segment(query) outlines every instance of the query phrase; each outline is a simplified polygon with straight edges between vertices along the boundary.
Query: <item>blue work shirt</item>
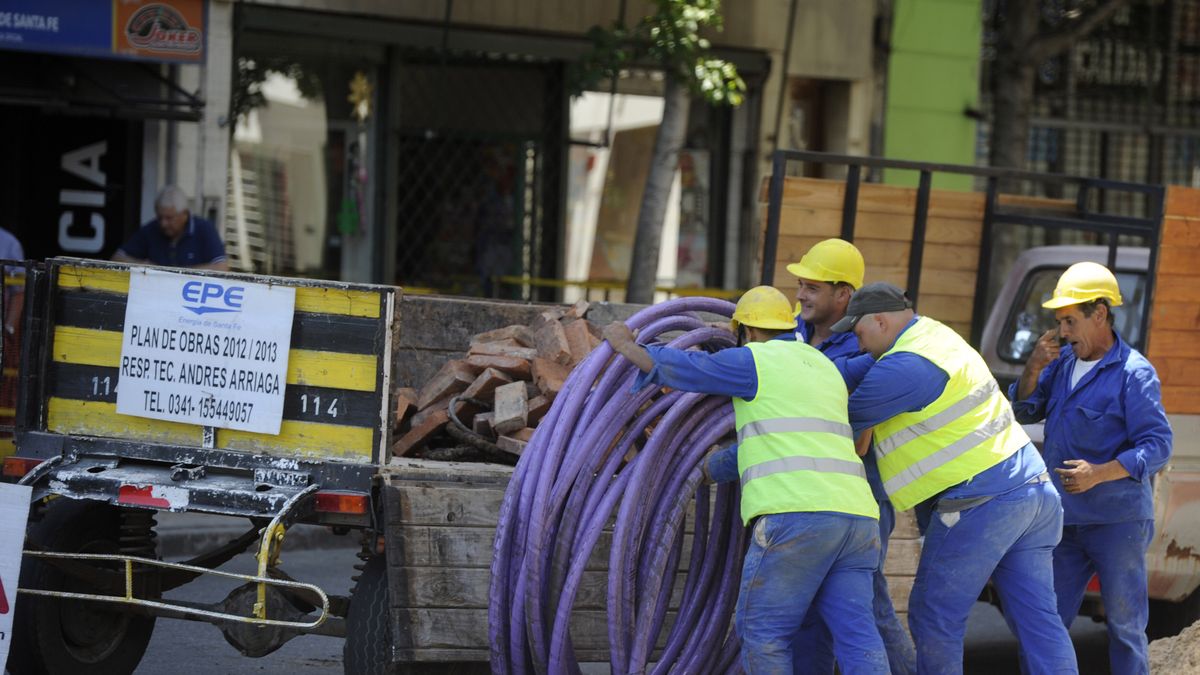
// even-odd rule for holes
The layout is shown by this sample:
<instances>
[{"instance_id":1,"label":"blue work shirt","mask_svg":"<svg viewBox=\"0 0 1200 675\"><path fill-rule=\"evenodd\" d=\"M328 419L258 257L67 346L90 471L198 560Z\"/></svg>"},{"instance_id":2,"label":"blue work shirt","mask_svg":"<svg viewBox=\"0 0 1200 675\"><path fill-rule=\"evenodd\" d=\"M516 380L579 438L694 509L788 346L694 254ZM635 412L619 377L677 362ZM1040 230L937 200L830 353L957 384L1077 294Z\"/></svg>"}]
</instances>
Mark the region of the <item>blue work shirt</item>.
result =
<instances>
[{"instance_id":1,"label":"blue work shirt","mask_svg":"<svg viewBox=\"0 0 1200 675\"><path fill-rule=\"evenodd\" d=\"M742 398L749 401L756 397L758 384L757 371L751 350L745 346L724 349L714 353L669 348L661 345L647 345L646 349L654 362L653 370L639 375L634 384L635 392L648 384L666 386L685 391ZM717 482L728 482L740 479L737 464L737 445L735 444L716 452L708 463L710 477ZM783 333L773 340L796 341L796 336L792 333Z\"/></svg>"},{"instance_id":2,"label":"blue work shirt","mask_svg":"<svg viewBox=\"0 0 1200 675\"><path fill-rule=\"evenodd\" d=\"M854 387L874 364L874 358L862 350L856 335L852 332L833 333L815 347L831 360L842 375L850 392L854 392ZM862 459L873 495L877 502L884 502L887 498L879 472L877 460L873 452L868 452ZM809 336L814 334L815 328L810 322L799 320L795 339L807 342Z\"/></svg>"},{"instance_id":3,"label":"blue work shirt","mask_svg":"<svg viewBox=\"0 0 1200 675\"><path fill-rule=\"evenodd\" d=\"M225 247L216 230L210 221L189 214L188 224L182 236L174 243L164 235L157 219L151 221L141 226L119 249L129 257L149 261L155 265L185 267L215 263L226 259Z\"/></svg>"},{"instance_id":4,"label":"blue work shirt","mask_svg":"<svg viewBox=\"0 0 1200 675\"><path fill-rule=\"evenodd\" d=\"M1078 359L1068 344L1039 376L1037 386L1028 398L1012 403L1017 419L1024 424L1045 420L1043 455L1048 466L1065 469L1064 460L1081 459L1093 464L1102 464L1116 459L1129 473L1129 478L1101 483L1081 494L1069 494L1062 490L1060 477L1052 472L1052 479L1062 494L1065 525L1112 523L1154 519L1151 477L1168 463L1172 446L1172 431L1161 401L1160 383L1153 367L1145 357L1114 333L1115 344L1072 390L1069 382ZM1010 399L1016 397L1019 382L1009 388Z\"/></svg>"},{"instance_id":5,"label":"blue work shirt","mask_svg":"<svg viewBox=\"0 0 1200 675\"><path fill-rule=\"evenodd\" d=\"M938 399L949 382L949 375L930 360L911 352L897 352L880 358L856 386L849 398L849 418L856 435L901 413L919 411ZM1046 471L1045 465L1032 443L1028 443L1014 454L963 482L948 488L934 497L931 502L944 498L959 499L999 495L1021 486ZM920 317L916 314L897 336L903 335Z\"/></svg>"}]
</instances>

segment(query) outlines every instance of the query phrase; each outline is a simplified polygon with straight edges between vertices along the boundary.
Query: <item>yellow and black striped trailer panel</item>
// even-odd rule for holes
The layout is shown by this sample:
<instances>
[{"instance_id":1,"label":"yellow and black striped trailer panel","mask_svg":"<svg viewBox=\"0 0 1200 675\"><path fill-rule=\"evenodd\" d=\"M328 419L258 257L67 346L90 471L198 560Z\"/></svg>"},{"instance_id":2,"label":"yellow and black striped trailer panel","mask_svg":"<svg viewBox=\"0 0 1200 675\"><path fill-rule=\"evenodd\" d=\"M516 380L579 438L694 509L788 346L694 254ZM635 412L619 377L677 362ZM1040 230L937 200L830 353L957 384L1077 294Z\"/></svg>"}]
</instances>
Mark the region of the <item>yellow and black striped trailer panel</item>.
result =
<instances>
[{"instance_id":1,"label":"yellow and black striped trailer panel","mask_svg":"<svg viewBox=\"0 0 1200 675\"><path fill-rule=\"evenodd\" d=\"M216 428L214 448L266 454L377 463L385 460L390 426L389 368L395 288L237 275L251 282L295 285L296 296L280 435L272 435ZM56 433L114 438L141 442L204 447L204 427L118 414L115 407L119 364L130 271L120 264L75 262L53 266L52 329L45 390L45 428Z\"/></svg>"}]
</instances>

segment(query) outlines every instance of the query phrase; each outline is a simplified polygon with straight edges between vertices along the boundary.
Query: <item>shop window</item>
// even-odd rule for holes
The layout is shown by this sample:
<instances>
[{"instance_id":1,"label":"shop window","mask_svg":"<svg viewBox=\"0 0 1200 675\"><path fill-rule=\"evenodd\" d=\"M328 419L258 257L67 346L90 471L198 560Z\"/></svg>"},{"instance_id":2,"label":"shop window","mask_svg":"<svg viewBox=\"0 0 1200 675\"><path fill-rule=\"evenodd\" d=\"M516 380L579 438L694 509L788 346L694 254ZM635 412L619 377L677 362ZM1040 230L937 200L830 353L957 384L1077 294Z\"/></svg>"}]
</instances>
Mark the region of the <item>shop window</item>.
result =
<instances>
[{"instance_id":1,"label":"shop window","mask_svg":"<svg viewBox=\"0 0 1200 675\"><path fill-rule=\"evenodd\" d=\"M368 65L331 59L249 55L237 59L234 105L236 120L232 146L225 237L232 267L242 271L334 279L371 280L372 247L375 85L377 72Z\"/></svg>"}]
</instances>

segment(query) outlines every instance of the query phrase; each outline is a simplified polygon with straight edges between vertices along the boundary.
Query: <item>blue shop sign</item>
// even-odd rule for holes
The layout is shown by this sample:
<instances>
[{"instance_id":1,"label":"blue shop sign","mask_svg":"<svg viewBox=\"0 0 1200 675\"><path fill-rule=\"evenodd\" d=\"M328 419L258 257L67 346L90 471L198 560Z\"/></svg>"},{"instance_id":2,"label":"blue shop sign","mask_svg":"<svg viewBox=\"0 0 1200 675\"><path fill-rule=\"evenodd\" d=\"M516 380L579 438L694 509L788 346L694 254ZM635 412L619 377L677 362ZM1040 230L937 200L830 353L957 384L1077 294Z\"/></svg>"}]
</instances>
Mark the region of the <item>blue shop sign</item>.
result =
<instances>
[{"instance_id":1,"label":"blue shop sign","mask_svg":"<svg viewBox=\"0 0 1200 675\"><path fill-rule=\"evenodd\" d=\"M200 62L204 60L207 14L204 0L54 0L0 0L0 50L15 50L162 62Z\"/></svg>"}]
</instances>

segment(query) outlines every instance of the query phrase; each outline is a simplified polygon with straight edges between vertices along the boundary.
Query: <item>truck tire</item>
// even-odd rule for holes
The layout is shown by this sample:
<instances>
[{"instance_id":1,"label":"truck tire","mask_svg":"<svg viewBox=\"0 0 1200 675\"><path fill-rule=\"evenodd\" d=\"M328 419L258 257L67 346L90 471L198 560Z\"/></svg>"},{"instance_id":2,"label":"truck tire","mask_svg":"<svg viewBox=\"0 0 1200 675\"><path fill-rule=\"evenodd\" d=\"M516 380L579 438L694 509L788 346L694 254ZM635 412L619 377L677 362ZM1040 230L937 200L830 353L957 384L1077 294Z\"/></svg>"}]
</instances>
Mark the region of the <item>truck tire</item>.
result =
<instances>
[{"instance_id":1,"label":"truck tire","mask_svg":"<svg viewBox=\"0 0 1200 675\"><path fill-rule=\"evenodd\" d=\"M1150 600L1149 607L1149 620L1147 628L1147 636L1151 640L1175 636L1200 619L1200 589L1196 589L1190 596L1177 603L1160 600Z\"/></svg>"},{"instance_id":2,"label":"truck tire","mask_svg":"<svg viewBox=\"0 0 1200 675\"><path fill-rule=\"evenodd\" d=\"M153 632L155 618L124 613L116 605L18 594L8 668L12 675L47 675L87 673L98 675L126 675L133 672L141 660ZM115 553L119 551L121 513L119 508L97 502L60 499L50 505L42 519L32 524L27 531L27 542L47 550L62 552ZM21 585L28 588L89 593L94 591L85 581L71 577L55 567L36 558L28 557L21 564Z\"/></svg>"},{"instance_id":3,"label":"truck tire","mask_svg":"<svg viewBox=\"0 0 1200 675\"><path fill-rule=\"evenodd\" d=\"M368 560L352 593L346 619L346 635L343 654L344 672L348 675L381 675L395 672L391 659L392 638L387 573L385 555L375 555Z\"/></svg>"}]
</instances>

